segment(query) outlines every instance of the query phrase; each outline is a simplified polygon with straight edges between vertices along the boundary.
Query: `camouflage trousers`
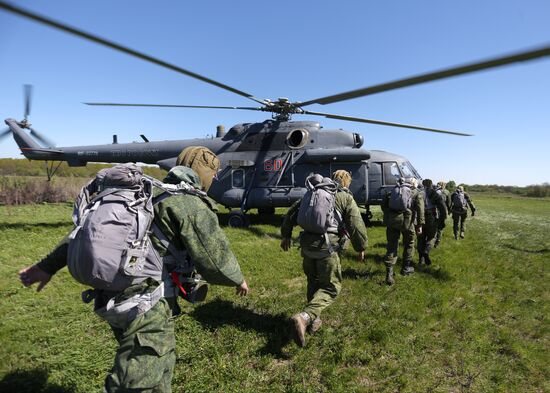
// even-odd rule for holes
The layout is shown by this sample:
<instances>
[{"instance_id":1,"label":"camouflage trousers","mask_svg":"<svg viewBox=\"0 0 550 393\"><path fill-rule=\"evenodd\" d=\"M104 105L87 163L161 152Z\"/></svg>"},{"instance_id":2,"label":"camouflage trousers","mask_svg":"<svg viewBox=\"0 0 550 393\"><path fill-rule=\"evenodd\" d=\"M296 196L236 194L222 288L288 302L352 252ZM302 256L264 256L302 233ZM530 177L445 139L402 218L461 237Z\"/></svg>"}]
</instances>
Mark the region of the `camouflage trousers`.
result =
<instances>
[{"instance_id":1,"label":"camouflage trousers","mask_svg":"<svg viewBox=\"0 0 550 393\"><path fill-rule=\"evenodd\" d=\"M175 350L175 339L174 324L171 310L166 299L162 298L155 306L129 323L127 327L121 328L111 326L119 346L116 353L114 365L105 382L104 392L112 393L127 392L162 393L171 392L171 382L176 359Z\"/></svg>"},{"instance_id":2,"label":"camouflage trousers","mask_svg":"<svg viewBox=\"0 0 550 393\"><path fill-rule=\"evenodd\" d=\"M387 246L387 250L384 262L386 266L392 266L396 264L400 237L403 236L403 263L412 262L414 247L415 234L414 227L407 229L402 229L401 224L398 227L389 225L386 229Z\"/></svg>"},{"instance_id":3,"label":"camouflage trousers","mask_svg":"<svg viewBox=\"0 0 550 393\"><path fill-rule=\"evenodd\" d=\"M437 229L437 220L433 214L425 214L425 223L422 229L422 234L418 236L417 241L417 247L419 255L428 255L432 249L434 245Z\"/></svg>"},{"instance_id":4,"label":"camouflage trousers","mask_svg":"<svg viewBox=\"0 0 550 393\"><path fill-rule=\"evenodd\" d=\"M323 310L334 302L341 290L342 275L341 270L340 260L337 252L327 253L323 256L313 253L309 253L307 249L302 249L303 263L303 269L307 279L307 292L306 294L308 303L303 311L307 313L310 317L313 320L320 316Z\"/></svg>"},{"instance_id":5,"label":"camouflage trousers","mask_svg":"<svg viewBox=\"0 0 550 393\"><path fill-rule=\"evenodd\" d=\"M453 225L453 231L455 236L457 236L460 229L460 232L465 232L465 221L467 217L467 212L461 213L454 212L452 213Z\"/></svg>"}]
</instances>

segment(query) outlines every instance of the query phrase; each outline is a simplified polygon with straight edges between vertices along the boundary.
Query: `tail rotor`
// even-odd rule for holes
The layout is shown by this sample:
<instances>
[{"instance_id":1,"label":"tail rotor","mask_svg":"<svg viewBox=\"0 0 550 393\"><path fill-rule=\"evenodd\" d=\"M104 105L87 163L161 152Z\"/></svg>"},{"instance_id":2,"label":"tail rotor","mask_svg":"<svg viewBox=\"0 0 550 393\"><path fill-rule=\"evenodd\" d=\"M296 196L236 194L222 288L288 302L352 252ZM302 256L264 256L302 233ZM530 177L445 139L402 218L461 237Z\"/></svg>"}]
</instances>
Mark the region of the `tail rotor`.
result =
<instances>
[{"instance_id":1,"label":"tail rotor","mask_svg":"<svg viewBox=\"0 0 550 393\"><path fill-rule=\"evenodd\" d=\"M24 119L16 123L22 128L29 130L32 136L46 147L55 147L55 143L48 138L31 127L29 120L31 109L33 90L33 85L27 84L23 85L24 101ZM12 133L12 129L8 128L0 132L0 142Z\"/></svg>"}]
</instances>

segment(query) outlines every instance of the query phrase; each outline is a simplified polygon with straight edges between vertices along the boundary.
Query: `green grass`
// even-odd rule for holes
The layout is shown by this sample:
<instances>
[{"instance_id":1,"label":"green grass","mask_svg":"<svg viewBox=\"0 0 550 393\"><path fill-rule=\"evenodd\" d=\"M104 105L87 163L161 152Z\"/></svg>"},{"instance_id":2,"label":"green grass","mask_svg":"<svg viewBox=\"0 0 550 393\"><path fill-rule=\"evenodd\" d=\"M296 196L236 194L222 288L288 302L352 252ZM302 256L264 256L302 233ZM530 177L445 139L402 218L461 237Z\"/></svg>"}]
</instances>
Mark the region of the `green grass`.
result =
<instances>
[{"instance_id":1,"label":"green grass","mask_svg":"<svg viewBox=\"0 0 550 393\"><path fill-rule=\"evenodd\" d=\"M173 386L176 392L550 392L549 298L550 200L473 194L479 215L467 221L467 239L460 241L451 240L450 220L441 246L433 252L434 265L407 278L397 275L395 287L384 286L384 267L381 261L385 251L385 230L379 225L369 228L368 262L358 263L352 250L342 261L344 277L342 296L323 314L324 326L315 336L310 336L306 349L298 349L288 336L288 317L300 310L305 300L305 280L297 247L286 254L279 250L279 216L266 224L253 217L253 225L247 229L225 228L251 288L250 296L236 299L233 288L212 287L207 302L197 306L185 305L183 315L177 319L177 361ZM40 294L24 287L17 281L17 271L41 258L70 230L71 205L0 206L0 392L98 392L111 365L116 346L107 325L94 315L89 306L80 301L81 287L64 269Z\"/></svg>"}]
</instances>

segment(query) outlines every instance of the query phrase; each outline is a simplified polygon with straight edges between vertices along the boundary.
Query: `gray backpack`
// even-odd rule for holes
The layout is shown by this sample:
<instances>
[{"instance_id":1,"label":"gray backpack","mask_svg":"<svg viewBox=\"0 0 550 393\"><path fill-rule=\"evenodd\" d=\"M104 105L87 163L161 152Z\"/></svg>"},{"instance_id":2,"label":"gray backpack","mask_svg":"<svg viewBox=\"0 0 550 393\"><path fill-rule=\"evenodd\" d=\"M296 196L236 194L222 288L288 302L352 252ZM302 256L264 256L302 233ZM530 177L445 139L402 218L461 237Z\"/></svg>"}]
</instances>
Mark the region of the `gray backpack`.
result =
<instances>
[{"instance_id":1,"label":"gray backpack","mask_svg":"<svg viewBox=\"0 0 550 393\"><path fill-rule=\"evenodd\" d=\"M463 211L461 212L467 211L467 202L465 197L464 192L460 191L461 190L457 190L453 193L452 200L453 206L453 210L458 211Z\"/></svg>"},{"instance_id":2,"label":"gray backpack","mask_svg":"<svg viewBox=\"0 0 550 393\"><path fill-rule=\"evenodd\" d=\"M318 234L325 234L328 232L338 233L338 213L335 209L335 195L339 186L329 178L324 177L318 174L314 174L309 176L306 180L306 187L308 190L302 200L298 213L297 222L305 231Z\"/></svg>"},{"instance_id":3,"label":"gray backpack","mask_svg":"<svg viewBox=\"0 0 550 393\"><path fill-rule=\"evenodd\" d=\"M394 211L399 212L404 212L410 209L412 204L412 194L411 185L407 183L403 183L395 186L392 190L390 194L389 203L389 208Z\"/></svg>"},{"instance_id":4,"label":"gray backpack","mask_svg":"<svg viewBox=\"0 0 550 393\"><path fill-rule=\"evenodd\" d=\"M162 196L168 196L178 192L189 192L189 187L164 184L143 174L141 168L133 164L124 164L101 170L91 182L84 186L75 201L73 216L73 221L76 227L70 235L67 264L71 274L79 282L97 289L120 291L131 285L139 283L150 277L158 281L162 278L163 264L162 259L151 244L149 236L154 217L153 187L158 187L166 191ZM156 202L163 198L156 197Z\"/></svg>"}]
</instances>

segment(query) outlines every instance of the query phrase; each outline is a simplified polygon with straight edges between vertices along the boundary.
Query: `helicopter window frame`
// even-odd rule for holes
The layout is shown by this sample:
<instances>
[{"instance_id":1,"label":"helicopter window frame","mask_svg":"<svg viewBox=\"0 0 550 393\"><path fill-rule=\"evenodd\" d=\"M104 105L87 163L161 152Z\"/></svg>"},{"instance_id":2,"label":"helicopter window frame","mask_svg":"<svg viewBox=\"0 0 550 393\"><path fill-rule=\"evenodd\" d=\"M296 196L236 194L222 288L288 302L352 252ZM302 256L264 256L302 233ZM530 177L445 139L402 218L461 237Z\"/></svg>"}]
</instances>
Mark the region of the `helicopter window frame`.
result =
<instances>
[{"instance_id":1,"label":"helicopter window frame","mask_svg":"<svg viewBox=\"0 0 550 393\"><path fill-rule=\"evenodd\" d=\"M387 186L395 186L401 176L401 172L400 171L398 162L394 161L388 161L386 162L382 162L382 170L384 185ZM397 175L392 172L392 168L395 168ZM389 166L389 170L387 169Z\"/></svg>"},{"instance_id":2,"label":"helicopter window frame","mask_svg":"<svg viewBox=\"0 0 550 393\"><path fill-rule=\"evenodd\" d=\"M245 187L245 170L241 168L237 169L232 169L231 176L231 184L232 188L244 189ZM237 185L235 185L235 182L236 178L239 179L239 177L234 176L238 173L239 173L240 178L240 182L239 184L239 180L237 180Z\"/></svg>"},{"instance_id":3,"label":"helicopter window frame","mask_svg":"<svg viewBox=\"0 0 550 393\"><path fill-rule=\"evenodd\" d=\"M400 172L401 172L403 177L407 178L410 177L416 177L415 174L410 165L407 161L403 161L398 164Z\"/></svg>"},{"instance_id":4,"label":"helicopter window frame","mask_svg":"<svg viewBox=\"0 0 550 393\"><path fill-rule=\"evenodd\" d=\"M292 149L299 149L303 147L308 143L309 139L309 134L308 130L302 128L298 128L293 130L287 134L286 139L286 144ZM299 142L298 143L294 142L295 136L299 133L301 138Z\"/></svg>"}]
</instances>

